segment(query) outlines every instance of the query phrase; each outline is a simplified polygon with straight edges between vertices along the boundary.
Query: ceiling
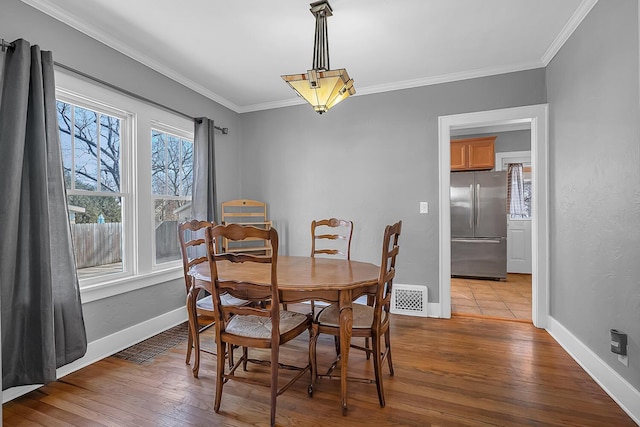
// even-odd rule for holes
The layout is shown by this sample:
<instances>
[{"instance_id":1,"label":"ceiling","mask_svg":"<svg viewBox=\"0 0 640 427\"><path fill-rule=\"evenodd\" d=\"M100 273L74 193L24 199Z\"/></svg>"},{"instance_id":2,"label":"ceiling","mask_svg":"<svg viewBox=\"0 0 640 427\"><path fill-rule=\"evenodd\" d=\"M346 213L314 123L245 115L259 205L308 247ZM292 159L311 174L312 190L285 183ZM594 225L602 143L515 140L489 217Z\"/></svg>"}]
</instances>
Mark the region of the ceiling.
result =
<instances>
[{"instance_id":1,"label":"ceiling","mask_svg":"<svg viewBox=\"0 0 640 427\"><path fill-rule=\"evenodd\" d=\"M311 68L315 20L309 9L310 0L250 1L246 0L72 0L21 0L221 104L239 113L304 103L279 76L285 74L302 73ZM345 68L354 80L357 96L546 66L597 0L329 0L334 12L328 23L331 68Z\"/></svg>"}]
</instances>

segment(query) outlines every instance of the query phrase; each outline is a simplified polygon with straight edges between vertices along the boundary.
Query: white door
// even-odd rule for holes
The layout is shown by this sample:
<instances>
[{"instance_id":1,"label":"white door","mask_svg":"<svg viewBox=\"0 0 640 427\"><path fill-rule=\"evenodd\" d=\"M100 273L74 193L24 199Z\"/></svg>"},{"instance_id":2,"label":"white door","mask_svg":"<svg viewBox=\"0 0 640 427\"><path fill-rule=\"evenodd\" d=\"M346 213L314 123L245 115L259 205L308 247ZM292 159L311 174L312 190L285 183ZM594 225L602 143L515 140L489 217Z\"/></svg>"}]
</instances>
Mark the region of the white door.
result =
<instances>
[{"instance_id":1,"label":"white door","mask_svg":"<svg viewBox=\"0 0 640 427\"><path fill-rule=\"evenodd\" d=\"M532 253L531 230L531 223L530 219L512 219L508 218L507 243L507 273L513 273L532 274ZM524 167L530 169L531 163L531 156L530 151L508 152L496 153L496 170L508 170L508 163L522 163ZM525 176L525 186L530 179L530 170Z\"/></svg>"},{"instance_id":2,"label":"white door","mask_svg":"<svg viewBox=\"0 0 640 427\"><path fill-rule=\"evenodd\" d=\"M507 225L508 229L507 234L507 273L513 273L532 274L531 237L531 220L517 220L509 219Z\"/></svg>"}]
</instances>

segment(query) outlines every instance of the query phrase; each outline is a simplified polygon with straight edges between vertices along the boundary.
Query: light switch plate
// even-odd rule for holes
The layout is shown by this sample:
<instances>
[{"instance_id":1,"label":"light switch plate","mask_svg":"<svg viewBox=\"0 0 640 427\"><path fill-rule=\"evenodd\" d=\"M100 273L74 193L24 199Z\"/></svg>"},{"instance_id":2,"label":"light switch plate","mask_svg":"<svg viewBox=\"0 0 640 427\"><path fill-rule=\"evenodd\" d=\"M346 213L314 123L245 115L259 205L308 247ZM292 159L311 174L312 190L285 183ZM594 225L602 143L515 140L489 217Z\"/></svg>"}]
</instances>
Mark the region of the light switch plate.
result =
<instances>
[{"instance_id":1,"label":"light switch plate","mask_svg":"<svg viewBox=\"0 0 640 427\"><path fill-rule=\"evenodd\" d=\"M423 212L424 214L428 213L428 202L420 202L419 207L419 211L422 215Z\"/></svg>"}]
</instances>

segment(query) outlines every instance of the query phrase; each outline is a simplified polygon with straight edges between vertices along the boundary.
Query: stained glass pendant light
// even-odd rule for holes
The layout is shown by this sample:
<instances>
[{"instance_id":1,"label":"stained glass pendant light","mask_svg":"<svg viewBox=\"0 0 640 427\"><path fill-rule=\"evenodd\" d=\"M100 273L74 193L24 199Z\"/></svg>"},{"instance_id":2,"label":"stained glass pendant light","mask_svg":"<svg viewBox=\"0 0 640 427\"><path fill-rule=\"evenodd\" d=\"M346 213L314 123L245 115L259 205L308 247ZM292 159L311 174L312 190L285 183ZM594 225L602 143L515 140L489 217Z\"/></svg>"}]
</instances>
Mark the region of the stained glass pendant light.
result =
<instances>
[{"instance_id":1,"label":"stained glass pendant light","mask_svg":"<svg viewBox=\"0 0 640 427\"><path fill-rule=\"evenodd\" d=\"M329 64L328 32L326 18L332 15L332 9L327 0L322 0L310 4L312 13L316 19L313 61L313 68L305 73L280 76L320 114L325 112L349 96L355 94L355 90L352 80L345 69L331 70Z\"/></svg>"}]
</instances>

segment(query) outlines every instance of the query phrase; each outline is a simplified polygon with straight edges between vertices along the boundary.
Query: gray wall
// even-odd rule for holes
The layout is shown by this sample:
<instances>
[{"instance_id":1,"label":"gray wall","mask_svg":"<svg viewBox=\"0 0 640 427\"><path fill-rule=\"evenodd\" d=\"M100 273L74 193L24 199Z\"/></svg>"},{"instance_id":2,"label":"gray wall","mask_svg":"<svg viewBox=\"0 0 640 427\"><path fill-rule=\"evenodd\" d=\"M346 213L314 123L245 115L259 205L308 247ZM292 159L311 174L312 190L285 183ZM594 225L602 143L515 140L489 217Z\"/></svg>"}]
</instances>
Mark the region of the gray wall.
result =
<instances>
[{"instance_id":1,"label":"gray wall","mask_svg":"<svg viewBox=\"0 0 640 427\"><path fill-rule=\"evenodd\" d=\"M636 388L640 389L640 185L638 1L633 0L600 0L547 68L548 99L550 104L550 287L551 315ZM609 350L609 328L619 329L629 334L630 348L629 368L624 367Z\"/></svg>"},{"instance_id":2,"label":"gray wall","mask_svg":"<svg viewBox=\"0 0 640 427\"><path fill-rule=\"evenodd\" d=\"M403 219L403 234L401 240L401 254L398 260L397 283L428 285L430 302L439 302L438 287L439 263L438 240L439 233L438 210L439 175L438 170L438 117L444 115L544 103L546 98L544 69L533 70L418 88L349 98L321 117L306 105L243 114L241 118L241 138L242 196L268 202L269 213L280 233L284 234L283 253L308 256L310 249L309 225L312 219L335 216L353 220L355 224L351 259L379 263L384 225ZM419 201L429 201L429 214L419 214Z\"/></svg>"},{"instance_id":3,"label":"gray wall","mask_svg":"<svg viewBox=\"0 0 640 427\"><path fill-rule=\"evenodd\" d=\"M495 134L497 137L495 143L495 152L498 153L518 151L531 151L531 130L521 130L517 131L502 132Z\"/></svg>"},{"instance_id":4,"label":"gray wall","mask_svg":"<svg viewBox=\"0 0 640 427\"><path fill-rule=\"evenodd\" d=\"M218 179L219 200L237 198L240 190L238 166L239 158L239 115L154 71L17 0L3 0L0 12L0 37L9 40L23 38L45 50L52 50L56 61L136 93L191 116L206 116L215 120L217 124L231 129L228 135L216 134L216 164ZM183 306L185 302L184 283L181 279L86 304L83 306L88 339L92 341Z\"/></svg>"}]
</instances>

